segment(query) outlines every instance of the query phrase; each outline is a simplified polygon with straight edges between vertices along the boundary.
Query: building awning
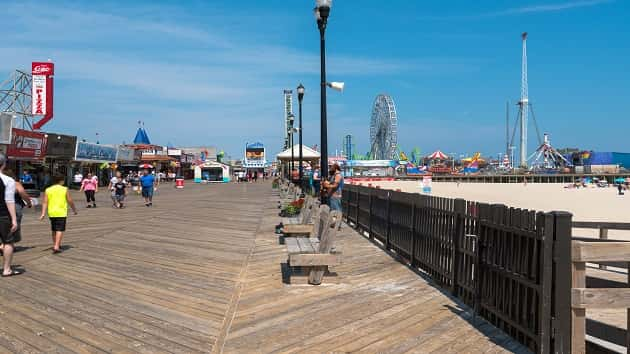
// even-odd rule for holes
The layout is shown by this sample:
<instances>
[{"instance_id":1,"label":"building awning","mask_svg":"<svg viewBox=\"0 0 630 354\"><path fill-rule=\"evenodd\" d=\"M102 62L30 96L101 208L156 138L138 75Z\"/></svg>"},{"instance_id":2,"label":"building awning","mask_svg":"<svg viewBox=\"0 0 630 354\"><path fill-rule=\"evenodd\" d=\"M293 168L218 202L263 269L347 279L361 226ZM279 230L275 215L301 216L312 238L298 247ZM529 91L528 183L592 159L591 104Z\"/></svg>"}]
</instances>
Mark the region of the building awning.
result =
<instances>
[{"instance_id":1,"label":"building awning","mask_svg":"<svg viewBox=\"0 0 630 354\"><path fill-rule=\"evenodd\" d=\"M164 162L168 162L175 161L177 160L173 158L165 155L144 155L141 157L141 161L147 161Z\"/></svg>"}]
</instances>

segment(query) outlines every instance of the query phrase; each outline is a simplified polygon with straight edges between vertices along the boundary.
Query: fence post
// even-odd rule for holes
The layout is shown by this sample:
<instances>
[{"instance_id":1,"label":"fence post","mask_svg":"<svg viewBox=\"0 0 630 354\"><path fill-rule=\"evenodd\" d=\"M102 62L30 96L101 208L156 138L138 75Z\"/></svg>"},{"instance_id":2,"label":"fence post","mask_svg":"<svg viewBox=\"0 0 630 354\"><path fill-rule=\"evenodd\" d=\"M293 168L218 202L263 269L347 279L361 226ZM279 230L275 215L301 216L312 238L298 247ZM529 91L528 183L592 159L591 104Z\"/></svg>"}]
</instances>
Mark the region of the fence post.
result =
<instances>
[{"instance_id":1,"label":"fence post","mask_svg":"<svg viewBox=\"0 0 630 354\"><path fill-rule=\"evenodd\" d=\"M599 236L600 240L604 240L608 239L608 229L601 227L599 229ZM607 269L607 266L603 264L600 264L599 267L600 269L605 270Z\"/></svg>"},{"instance_id":2,"label":"fence post","mask_svg":"<svg viewBox=\"0 0 630 354\"><path fill-rule=\"evenodd\" d=\"M416 251L416 199L418 198L413 198L411 204L412 211L411 216L411 242L410 261L410 265L413 267L417 266L416 265L415 257Z\"/></svg>"},{"instance_id":3,"label":"fence post","mask_svg":"<svg viewBox=\"0 0 630 354\"><path fill-rule=\"evenodd\" d=\"M554 318L553 322L554 352L559 353L571 353L572 314L571 303L572 272L571 251L571 242L572 214L565 212L552 211L554 218L554 275L553 282L555 285L555 291L553 304Z\"/></svg>"},{"instance_id":4,"label":"fence post","mask_svg":"<svg viewBox=\"0 0 630 354\"><path fill-rule=\"evenodd\" d=\"M537 230L543 229L544 233L542 236L542 248L540 256L540 263L539 267L541 287L541 297L539 311L539 339L540 337L538 353L545 354L551 352L552 334L552 320L553 316L552 309L553 254L554 232L554 216L550 213L540 213L537 219Z\"/></svg>"},{"instance_id":5,"label":"fence post","mask_svg":"<svg viewBox=\"0 0 630 354\"><path fill-rule=\"evenodd\" d=\"M359 221L360 209L360 193L361 187L357 187L356 190L356 202L355 221L355 228L360 229Z\"/></svg>"},{"instance_id":6,"label":"fence post","mask_svg":"<svg viewBox=\"0 0 630 354\"><path fill-rule=\"evenodd\" d=\"M368 227L369 237L372 241L374 238L372 230L372 204L373 206L372 197L372 192L370 191L368 195L369 201L369 206L368 223Z\"/></svg>"},{"instance_id":7,"label":"fence post","mask_svg":"<svg viewBox=\"0 0 630 354\"><path fill-rule=\"evenodd\" d=\"M452 287L451 291L453 295L457 296L458 290L459 269L461 260L461 255L460 250L465 231L465 224L466 202L464 199L457 198L454 202L454 215L455 227L453 237L452 272Z\"/></svg>"},{"instance_id":8,"label":"fence post","mask_svg":"<svg viewBox=\"0 0 630 354\"><path fill-rule=\"evenodd\" d=\"M478 207L477 222L478 234L476 240L474 251L475 253L474 276L474 290L473 305L475 316L479 315L481 312L481 299L482 273L483 273L481 264L482 252L482 246L486 238L485 234L488 228L484 224L488 221L491 216L491 206L487 204L479 204Z\"/></svg>"},{"instance_id":9,"label":"fence post","mask_svg":"<svg viewBox=\"0 0 630 354\"><path fill-rule=\"evenodd\" d=\"M386 223L386 242L385 247L388 251L390 248L390 237L391 223L390 219L391 207L391 192L388 191L387 194Z\"/></svg>"}]
</instances>

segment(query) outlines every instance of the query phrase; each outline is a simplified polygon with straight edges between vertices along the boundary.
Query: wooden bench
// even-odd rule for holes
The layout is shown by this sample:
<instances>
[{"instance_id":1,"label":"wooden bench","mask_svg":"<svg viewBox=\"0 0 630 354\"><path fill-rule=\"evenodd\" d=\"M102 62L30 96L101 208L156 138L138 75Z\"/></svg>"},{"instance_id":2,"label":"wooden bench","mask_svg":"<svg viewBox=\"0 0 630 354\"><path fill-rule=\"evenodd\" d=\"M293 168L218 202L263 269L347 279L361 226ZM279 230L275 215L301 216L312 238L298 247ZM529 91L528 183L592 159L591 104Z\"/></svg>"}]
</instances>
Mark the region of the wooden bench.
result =
<instances>
[{"instance_id":1,"label":"wooden bench","mask_svg":"<svg viewBox=\"0 0 630 354\"><path fill-rule=\"evenodd\" d=\"M310 224L315 214L319 215L317 213L318 203L316 199L309 195L305 197L304 204L302 208L300 213L296 216L292 217L287 217L283 218L282 222L285 227L291 225Z\"/></svg>"},{"instance_id":2,"label":"wooden bench","mask_svg":"<svg viewBox=\"0 0 630 354\"><path fill-rule=\"evenodd\" d=\"M285 243L287 247L288 259L287 263L292 274L297 266L305 273L308 274L308 284L317 285L321 284L323 277L328 271L328 267L341 264L341 252L334 250L334 246L338 229L342 220L341 212L337 211L329 212L327 206L321 210L319 218L320 222L316 230L319 237L298 237L286 239Z\"/></svg>"},{"instance_id":3,"label":"wooden bench","mask_svg":"<svg viewBox=\"0 0 630 354\"><path fill-rule=\"evenodd\" d=\"M283 226L282 230L284 235L288 236L299 235L309 235L312 231L312 226L315 224L319 224L320 211L322 207L328 207L326 206L320 206L318 201L314 197L307 196L307 198L300 214L294 218L284 218L282 222Z\"/></svg>"}]
</instances>

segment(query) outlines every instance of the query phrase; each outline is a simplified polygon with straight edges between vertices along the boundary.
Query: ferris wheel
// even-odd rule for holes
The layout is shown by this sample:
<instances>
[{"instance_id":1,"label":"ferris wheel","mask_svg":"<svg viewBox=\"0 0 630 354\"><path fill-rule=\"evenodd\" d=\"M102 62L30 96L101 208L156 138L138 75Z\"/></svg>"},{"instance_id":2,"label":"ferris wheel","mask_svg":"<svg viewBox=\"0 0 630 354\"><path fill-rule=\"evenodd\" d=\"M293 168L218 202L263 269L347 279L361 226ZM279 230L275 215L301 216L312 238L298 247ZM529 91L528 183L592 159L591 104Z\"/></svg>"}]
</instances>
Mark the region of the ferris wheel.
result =
<instances>
[{"instance_id":1,"label":"ferris wheel","mask_svg":"<svg viewBox=\"0 0 630 354\"><path fill-rule=\"evenodd\" d=\"M397 141L397 115L393 99L389 95L379 94L375 99L372 112L370 127L371 157L375 159L383 160L396 159Z\"/></svg>"}]
</instances>

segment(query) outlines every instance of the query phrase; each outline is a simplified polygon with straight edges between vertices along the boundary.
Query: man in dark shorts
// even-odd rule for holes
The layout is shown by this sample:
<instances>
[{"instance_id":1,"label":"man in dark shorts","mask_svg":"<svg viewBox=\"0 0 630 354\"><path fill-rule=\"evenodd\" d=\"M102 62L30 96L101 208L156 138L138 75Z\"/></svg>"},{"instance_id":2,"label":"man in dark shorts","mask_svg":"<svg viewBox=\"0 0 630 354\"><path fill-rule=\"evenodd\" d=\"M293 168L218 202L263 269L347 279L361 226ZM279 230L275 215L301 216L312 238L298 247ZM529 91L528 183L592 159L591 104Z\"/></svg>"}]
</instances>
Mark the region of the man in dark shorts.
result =
<instances>
[{"instance_id":1,"label":"man in dark shorts","mask_svg":"<svg viewBox=\"0 0 630 354\"><path fill-rule=\"evenodd\" d=\"M124 208L124 201L127 194L126 186L127 188L127 183L124 179L120 178L114 185L116 204L117 202L117 207L121 209Z\"/></svg>"},{"instance_id":2,"label":"man in dark shorts","mask_svg":"<svg viewBox=\"0 0 630 354\"><path fill-rule=\"evenodd\" d=\"M149 207L152 206L152 202L153 194L155 186L155 177L145 168L143 176L140 178L140 182L142 190L142 195L145 200L145 206Z\"/></svg>"},{"instance_id":3,"label":"man in dark shorts","mask_svg":"<svg viewBox=\"0 0 630 354\"><path fill-rule=\"evenodd\" d=\"M12 259L14 248L14 243L19 241L19 234L15 233L18 227L17 222L15 206L15 181L11 178L3 174L7 159L5 155L0 153L0 241L2 242L3 260L3 266L2 277L7 277L22 274L22 272L11 268Z\"/></svg>"},{"instance_id":4,"label":"man in dark shorts","mask_svg":"<svg viewBox=\"0 0 630 354\"><path fill-rule=\"evenodd\" d=\"M74 215L77 215L76 207L71 197L67 187L64 186L65 178L63 175L59 175L54 178L55 184L45 190L42 205L42 214L41 212L40 220L44 219L45 215L48 214L50 220L53 244L53 254L57 254L61 252L61 243L66 227L66 222L68 211L68 205L72 208Z\"/></svg>"}]
</instances>

